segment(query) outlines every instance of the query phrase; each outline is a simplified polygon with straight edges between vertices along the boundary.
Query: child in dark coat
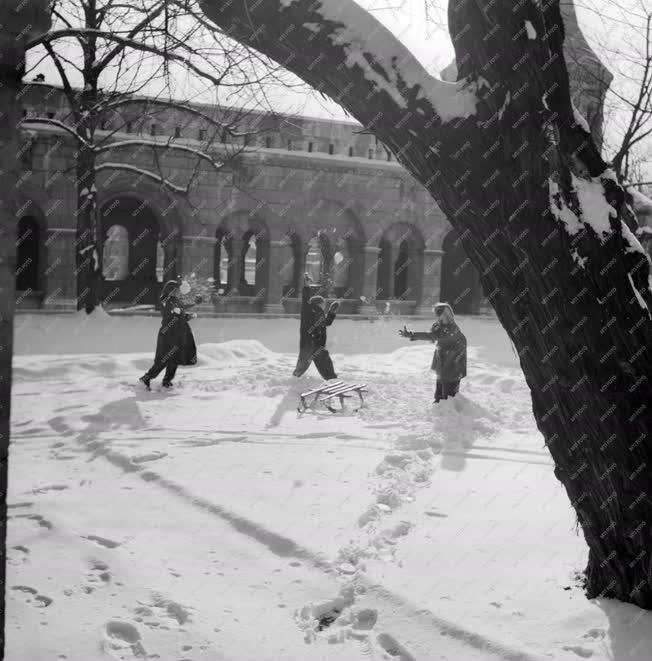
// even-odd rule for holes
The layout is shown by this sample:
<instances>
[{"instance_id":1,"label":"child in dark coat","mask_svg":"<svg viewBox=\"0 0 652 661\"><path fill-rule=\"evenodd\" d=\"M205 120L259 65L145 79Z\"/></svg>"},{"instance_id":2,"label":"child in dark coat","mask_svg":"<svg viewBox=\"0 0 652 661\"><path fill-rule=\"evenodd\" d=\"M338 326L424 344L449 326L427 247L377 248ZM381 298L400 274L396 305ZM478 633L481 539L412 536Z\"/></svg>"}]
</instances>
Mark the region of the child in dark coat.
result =
<instances>
[{"instance_id":1,"label":"child in dark coat","mask_svg":"<svg viewBox=\"0 0 652 661\"><path fill-rule=\"evenodd\" d=\"M161 327L158 333L155 357L152 367L139 379L149 391L151 380L156 378L165 368L165 373L162 385L166 388L172 387L172 381L179 365L193 365L197 362L195 341L188 322L194 315L186 312L188 308L201 301L201 297L196 297L195 302L190 304L184 303L180 300L181 286L179 282L171 280L164 285L159 298L162 305L162 320Z\"/></svg>"},{"instance_id":2,"label":"child in dark coat","mask_svg":"<svg viewBox=\"0 0 652 661\"><path fill-rule=\"evenodd\" d=\"M326 348L327 334L326 327L332 325L340 304L333 302L326 313L324 297L317 295L311 297L310 276L305 274L305 283L303 288L302 297L300 331L300 352L293 375L300 378L305 372L313 361L322 378L329 380L337 378L330 355Z\"/></svg>"},{"instance_id":3,"label":"child in dark coat","mask_svg":"<svg viewBox=\"0 0 652 661\"><path fill-rule=\"evenodd\" d=\"M431 369L436 372L436 389L433 403L437 403L442 399L455 396L459 390L460 380L466 376L467 356L467 340L455 322L454 314L451 307L445 303L438 303L435 307L435 314L437 319L431 328L430 332L411 332L406 327L398 332L403 337L408 338L412 341L419 340L427 340L436 343Z\"/></svg>"}]
</instances>

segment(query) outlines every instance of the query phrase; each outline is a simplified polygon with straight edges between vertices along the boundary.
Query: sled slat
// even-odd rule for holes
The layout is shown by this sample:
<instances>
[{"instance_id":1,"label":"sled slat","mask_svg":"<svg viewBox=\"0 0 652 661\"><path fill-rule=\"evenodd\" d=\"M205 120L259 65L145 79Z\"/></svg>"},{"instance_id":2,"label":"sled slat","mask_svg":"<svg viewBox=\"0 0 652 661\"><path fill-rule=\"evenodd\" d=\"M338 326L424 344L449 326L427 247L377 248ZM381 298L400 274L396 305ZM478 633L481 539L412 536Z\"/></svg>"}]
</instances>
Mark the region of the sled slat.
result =
<instances>
[{"instance_id":1,"label":"sled slat","mask_svg":"<svg viewBox=\"0 0 652 661\"><path fill-rule=\"evenodd\" d=\"M342 396L345 393L353 391L360 392L366 392L366 384L348 384L328 393L323 397L318 400L322 402L334 397Z\"/></svg>"},{"instance_id":2,"label":"sled slat","mask_svg":"<svg viewBox=\"0 0 652 661\"><path fill-rule=\"evenodd\" d=\"M336 389L344 385L344 382L340 381L335 382L326 384L310 391L301 394L301 398L307 397L311 395L316 394L327 391L332 389Z\"/></svg>"}]
</instances>

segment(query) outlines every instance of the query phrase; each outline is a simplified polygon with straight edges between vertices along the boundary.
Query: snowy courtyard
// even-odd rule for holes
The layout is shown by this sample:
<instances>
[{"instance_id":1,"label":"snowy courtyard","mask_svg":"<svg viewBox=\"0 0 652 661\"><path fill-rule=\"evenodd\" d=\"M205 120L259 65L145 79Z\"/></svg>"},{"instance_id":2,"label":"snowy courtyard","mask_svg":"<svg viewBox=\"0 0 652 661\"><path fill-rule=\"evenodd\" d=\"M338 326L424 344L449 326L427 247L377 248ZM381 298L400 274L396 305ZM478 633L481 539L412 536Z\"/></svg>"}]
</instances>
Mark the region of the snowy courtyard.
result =
<instances>
[{"instance_id":1,"label":"snowy courtyard","mask_svg":"<svg viewBox=\"0 0 652 661\"><path fill-rule=\"evenodd\" d=\"M299 338L296 319L201 319L191 322L198 347L199 364L179 370L174 389L164 392L158 380L147 393L136 380L150 366L160 317L21 315L16 320L8 506L6 658L10 661L83 661L157 659L164 661L444 660L542 660L649 661L652 655L652 614L612 600L586 600L576 576L586 565L586 544L576 531L575 517L531 413L529 393L507 336L495 319L463 317L458 321L469 342L468 374L457 397L433 405L432 345L408 343L396 334L404 322L393 317L369 321L339 320L329 332L329 345L339 377L369 386L366 407L355 412L357 399L349 399L343 412L331 414L322 405L301 415L296 411L300 393L322 382L313 366L301 380L291 376Z\"/></svg>"}]
</instances>

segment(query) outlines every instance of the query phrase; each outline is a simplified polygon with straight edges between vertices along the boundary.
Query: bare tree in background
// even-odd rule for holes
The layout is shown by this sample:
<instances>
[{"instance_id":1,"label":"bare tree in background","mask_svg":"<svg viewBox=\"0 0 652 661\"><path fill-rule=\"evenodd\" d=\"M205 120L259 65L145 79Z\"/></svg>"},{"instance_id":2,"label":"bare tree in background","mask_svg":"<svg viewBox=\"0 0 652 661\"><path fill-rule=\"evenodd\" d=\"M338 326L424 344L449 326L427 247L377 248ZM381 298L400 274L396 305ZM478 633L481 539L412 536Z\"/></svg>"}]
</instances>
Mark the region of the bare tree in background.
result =
<instances>
[{"instance_id":1,"label":"bare tree in background","mask_svg":"<svg viewBox=\"0 0 652 661\"><path fill-rule=\"evenodd\" d=\"M652 7L643 0L611 0L603 3L588 3L583 8L591 22L591 26L587 33L603 61L607 63L611 73L588 66L585 60L582 43L567 51L567 61L574 70L570 76L590 91L600 87L608 87L605 101L604 152L620 181L643 181L652 170L645 163L652 163L652 73ZM593 129L593 121L601 122L602 118L586 117Z\"/></svg>"},{"instance_id":2,"label":"bare tree in background","mask_svg":"<svg viewBox=\"0 0 652 661\"><path fill-rule=\"evenodd\" d=\"M195 179L192 175L185 181L177 181L159 166L164 152L182 153L195 160L197 167L209 165L216 172L233 160L256 129L243 106L264 104L265 87L279 82L284 74L265 58L216 31L206 29L204 17L192 0L139 0L127 4L106 0L56 0L52 6L52 30L31 42L31 70L36 71L47 59L57 72L69 107L69 116L61 118L33 117L22 120L23 127L54 126L73 137L76 143L77 230L76 241L77 307L91 313L101 302L103 236L97 205L98 175L102 172L128 171L156 182L171 194L188 195ZM178 139L164 139L144 134L151 123L171 113L182 114L204 128L200 146L189 146ZM114 159L121 149L149 149L154 155L155 168L139 168ZM188 101L201 93L215 104L234 105L235 98L241 110L190 109ZM138 135L128 139L116 137L116 133L125 131L135 114L139 119L133 123ZM216 156L214 146L218 140L232 146L221 148ZM150 98L146 100L134 96L144 90ZM250 126L246 131L239 130L243 124Z\"/></svg>"},{"instance_id":3,"label":"bare tree in background","mask_svg":"<svg viewBox=\"0 0 652 661\"><path fill-rule=\"evenodd\" d=\"M13 340L14 294L15 286L16 199L14 193L18 179L17 162L19 143L16 127L20 116L19 97L25 65L25 51L28 40L37 36L48 29L50 24L46 0L33 0L27 3L17 0L6 0L0 4L0 116L0 169L3 185L0 195L0 517L1 527L0 542L5 550L6 544L8 453L10 431L10 412ZM4 650L5 608L3 588L0 598L0 647ZM0 563L0 585L5 586L5 560Z\"/></svg>"},{"instance_id":4,"label":"bare tree in background","mask_svg":"<svg viewBox=\"0 0 652 661\"><path fill-rule=\"evenodd\" d=\"M559 1L452 0L449 7L449 27L458 65L458 82L448 84L430 76L396 37L353 1L265 0L224 3L219 0L201 0L203 11L224 31L278 61L338 102L391 149L399 161L425 186L461 236L466 253L480 273L484 290L516 348L531 393L535 418L555 463L555 474L566 489L589 548L586 591L590 597L604 595L652 609L652 497L648 479L652 458L652 355L652 294L648 284L649 260L629 228L636 225L616 175L602 159L583 120L573 108L563 50L565 32Z\"/></svg>"}]
</instances>

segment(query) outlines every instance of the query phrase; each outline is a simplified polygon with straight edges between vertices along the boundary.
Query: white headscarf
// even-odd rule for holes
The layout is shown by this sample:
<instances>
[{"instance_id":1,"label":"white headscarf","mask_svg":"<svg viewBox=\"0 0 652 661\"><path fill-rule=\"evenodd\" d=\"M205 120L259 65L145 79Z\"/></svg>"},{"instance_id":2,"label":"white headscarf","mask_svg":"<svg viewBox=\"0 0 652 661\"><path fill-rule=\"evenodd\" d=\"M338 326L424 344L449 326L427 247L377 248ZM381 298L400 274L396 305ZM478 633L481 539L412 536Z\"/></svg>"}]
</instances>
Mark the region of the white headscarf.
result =
<instances>
[{"instance_id":1,"label":"white headscarf","mask_svg":"<svg viewBox=\"0 0 652 661\"><path fill-rule=\"evenodd\" d=\"M435 311L439 308L443 308L443 312L437 318L443 320L441 321L445 324L455 323L455 318L454 313L451 306L447 303L440 303L435 304Z\"/></svg>"}]
</instances>

